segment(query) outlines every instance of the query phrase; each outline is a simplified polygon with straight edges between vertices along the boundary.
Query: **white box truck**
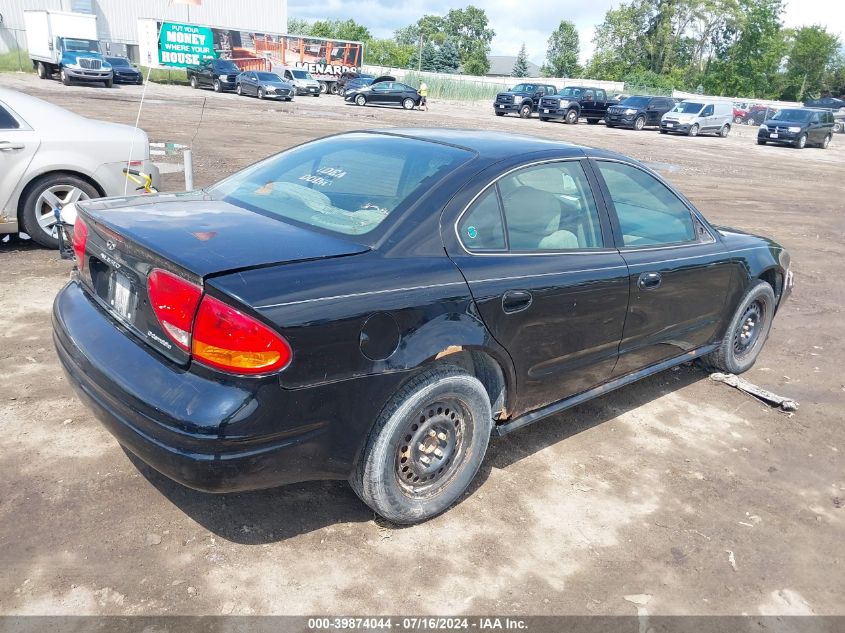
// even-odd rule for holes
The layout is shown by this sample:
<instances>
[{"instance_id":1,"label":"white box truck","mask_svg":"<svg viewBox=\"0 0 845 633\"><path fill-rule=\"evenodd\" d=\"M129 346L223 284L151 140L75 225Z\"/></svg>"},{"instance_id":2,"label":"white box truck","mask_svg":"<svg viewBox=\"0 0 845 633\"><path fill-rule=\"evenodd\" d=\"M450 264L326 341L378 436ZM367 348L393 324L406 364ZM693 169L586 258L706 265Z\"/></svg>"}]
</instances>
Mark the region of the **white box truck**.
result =
<instances>
[{"instance_id":1,"label":"white box truck","mask_svg":"<svg viewBox=\"0 0 845 633\"><path fill-rule=\"evenodd\" d=\"M47 10L25 10L24 19L29 55L40 78L48 79L57 74L65 85L70 85L71 81L92 82L102 82L109 88L113 83L113 71L111 66L102 56L98 39L96 16L91 14L77 13Z\"/></svg>"}]
</instances>

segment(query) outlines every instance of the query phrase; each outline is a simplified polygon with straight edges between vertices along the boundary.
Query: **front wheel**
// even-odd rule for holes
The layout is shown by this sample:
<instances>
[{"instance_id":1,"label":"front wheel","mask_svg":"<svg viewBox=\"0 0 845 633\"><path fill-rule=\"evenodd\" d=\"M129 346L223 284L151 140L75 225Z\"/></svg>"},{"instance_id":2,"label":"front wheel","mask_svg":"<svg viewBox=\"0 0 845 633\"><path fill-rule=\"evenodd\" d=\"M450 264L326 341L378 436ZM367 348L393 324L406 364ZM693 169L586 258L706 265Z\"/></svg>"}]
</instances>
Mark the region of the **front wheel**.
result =
<instances>
[{"instance_id":1,"label":"front wheel","mask_svg":"<svg viewBox=\"0 0 845 633\"><path fill-rule=\"evenodd\" d=\"M637 117L634 123L634 129L638 131L640 131L644 128L645 124L645 117L641 116Z\"/></svg>"},{"instance_id":2,"label":"front wheel","mask_svg":"<svg viewBox=\"0 0 845 633\"><path fill-rule=\"evenodd\" d=\"M265 97L265 93L263 88L259 88L257 92L257 96L259 100L263 100Z\"/></svg>"},{"instance_id":3,"label":"front wheel","mask_svg":"<svg viewBox=\"0 0 845 633\"><path fill-rule=\"evenodd\" d=\"M760 145L766 145L767 143L768 142L764 139L757 139L757 144Z\"/></svg>"},{"instance_id":4,"label":"front wheel","mask_svg":"<svg viewBox=\"0 0 845 633\"><path fill-rule=\"evenodd\" d=\"M743 123L743 117L738 115L734 117L734 121L736 124L740 124Z\"/></svg>"},{"instance_id":5,"label":"front wheel","mask_svg":"<svg viewBox=\"0 0 845 633\"><path fill-rule=\"evenodd\" d=\"M365 106L367 101L366 102L366 97L363 95L357 95L355 99L355 103L359 106Z\"/></svg>"},{"instance_id":6,"label":"front wheel","mask_svg":"<svg viewBox=\"0 0 845 633\"><path fill-rule=\"evenodd\" d=\"M242 96L243 94L242 86L239 82L236 86L236 93L238 96Z\"/></svg>"},{"instance_id":7,"label":"front wheel","mask_svg":"<svg viewBox=\"0 0 845 633\"><path fill-rule=\"evenodd\" d=\"M190 81L190 85L192 89L198 89L198 82L196 76L191 76Z\"/></svg>"},{"instance_id":8,"label":"front wheel","mask_svg":"<svg viewBox=\"0 0 845 633\"><path fill-rule=\"evenodd\" d=\"M795 144L796 149L804 149L806 145L807 141L807 136L806 134L802 134L798 139Z\"/></svg>"},{"instance_id":9,"label":"front wheel","mask_svg":"<svg viewBox=\"0 0 845 633\"><path fill-rule=\"evenodd\" d=\"M533 107L529 104L525 104L520 108L519 113L520 118L527 119L531 117L533 111Z\"/></svg>"},{"instance_id":10,"label":"front wheel","mask_svg":"<svg viewBox=\"0 0 845 633\"><path fill-rule=\"evenodd\" d=\"M62 83L66 86L70 86L71 84L71 80L63 67L60 72L60 78Z\"/></svg>"},{"instance_id":11,"label":"front wheel","mask_svg":"<svg viewBox=\"0 0 845 633\"><path fill-rule=\"evenodd\" d=\"M501 117L505 115L505 113L503 112L496 111L495 114L496 116Z\"/></svg>"},{"instance_id":12,"label":"front wheel","mask_svg":"<svg viewBox=\"0 0 845 633\"><path fill-rule=\"evenodd\" d=\"M689 130L688 132L688 136L693 137L697 136L699 132L699 128L700 129L698 124L694 124Z\"/></svg>"},{"instance_id":13,"label":"front wheel","mask_svg":"<svg viewBox=\"0 0 845 633\"><path fill-rule=\"evenodd\" d=\"M773 289L766 281L758 280L748 291L736 310L718 349L702 359L706 365L727 373L740 374L750 369L754 364L768 336L772 323L776 302Z\"/></svg>"},{"instance_id":14,"label":"front wheel","mask_svg":"<svg viewBox=\"0 0 845 633\"><path fill-rule=\"evenodd\" d=\"M365 503L382 517L396 524L412 524L421 522L440 514L457 501L467 488L477 472L485 454L492 429L492 416L489 396L480 381L457 367L441 366L425 370L396 394L378 418L350 481L354 490Z\"/></svg>"},{"instance_id":15,"label":"front wheel","mask_svg":"<svg viewBox=\"0 0 845 633\"><path fill-rule=\"evenodd\" d=\"M575 109L570 109L566 114L565 119L565 123L574 125L578 123L579 118L578 113Z\"/></svg>"},{"instance_id":16,"label":"front wheel","mask_svg":"<svg viewBox=\"0 0 845 633\"><path fill-rule=\"evenodd\" d=\"M213 81L213 90L218 93L222 92L222 85L220 81L220 80L215 78Z\"/></svg>"},{"instance_id":17,"label":"front wheel","mask_svg":"<svg viewBox=\"0 0 845 633\"><path fill-rule=\"evenodd\" d=\"M104 82L105 87L108 88L112 88L113 86L113 78L110 78Z\"/></svg>"}]
</instances>

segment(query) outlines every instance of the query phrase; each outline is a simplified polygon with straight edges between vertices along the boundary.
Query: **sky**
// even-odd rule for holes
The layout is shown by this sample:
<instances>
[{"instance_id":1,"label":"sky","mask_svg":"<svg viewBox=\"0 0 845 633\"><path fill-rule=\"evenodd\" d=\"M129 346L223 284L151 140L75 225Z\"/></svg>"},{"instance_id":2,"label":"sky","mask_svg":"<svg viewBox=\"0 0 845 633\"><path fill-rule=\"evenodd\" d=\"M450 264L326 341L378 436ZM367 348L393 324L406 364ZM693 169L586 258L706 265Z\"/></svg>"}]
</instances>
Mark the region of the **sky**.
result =
<instances>
[{"instance_id":1,"label":"sky","mask_svg":"<svg viewBox=\"0 0 845 633\"><path fill-rule=\"evenodd\" d=\"M493 55L516 55L524 41L530 59L539 64L543 63L549 35L562 19L572 20L579 30L582 63L591 55L594 27L602 21L607 10L620 4L619 0L557 0L553 2L533 2L526 0L395 0L288 0L289 16L308 20L352 18L369 28L374 37L381 38L391 37L395 30L414 22L426 13L444 15L451 9L472 4L485 10L496 34L491 49ZM789 27L817 24L825 26L845 42L845 0L786 0L785 25Z\"/></svg>"}]
</instances>

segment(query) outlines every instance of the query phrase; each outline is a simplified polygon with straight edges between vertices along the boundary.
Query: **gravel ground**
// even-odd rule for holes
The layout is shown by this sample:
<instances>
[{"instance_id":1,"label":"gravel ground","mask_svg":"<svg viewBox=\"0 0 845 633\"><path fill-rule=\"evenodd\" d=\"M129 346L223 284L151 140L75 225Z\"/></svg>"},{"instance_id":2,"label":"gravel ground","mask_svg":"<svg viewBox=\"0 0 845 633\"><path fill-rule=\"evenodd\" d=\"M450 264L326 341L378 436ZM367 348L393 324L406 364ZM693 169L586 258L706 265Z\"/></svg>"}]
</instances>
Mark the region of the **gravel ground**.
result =
<instances>
[{"instance_id":1,"label":"gravel ground","mask_svg":"<svg viewBox=\"0 0 845 633\"><path fill-rule=\"evenodd\" d=\"M555 138L620 151L652 164L685 193L711 221L769 235L791 250L796 290L775 321L771 336L749 380L801 403L794 416L778 412L686 366L650 378L494 442L470 495L447 513L421 526L399 529L377 522L344 482L318 482L247 494L213 496L181 488L130 458L73 395L62 376L51 342L50 305L69 275L70 264L28 242L13 239L0 245L0 462L0 614L420 614L632 614L845 614L843 556L845 509L843 340L845 136L838 136L828 151L756 146L754 129L739 126L728 138L692 138L494 117L488 104L432 103L428 112L345 106L338 97L298 98L291 104L276 104L185 88L149 85L140 122L152 141L192 144L196 184L202 187L264 156L306 140L344 130L397 126L485 128ZM28 75L0 75L0 84L29 92L87 116L134 124L141 88L66 87ZM165 175L164 189L179 189L182 175L176 172Z\"/></svg>"}]
</instances>

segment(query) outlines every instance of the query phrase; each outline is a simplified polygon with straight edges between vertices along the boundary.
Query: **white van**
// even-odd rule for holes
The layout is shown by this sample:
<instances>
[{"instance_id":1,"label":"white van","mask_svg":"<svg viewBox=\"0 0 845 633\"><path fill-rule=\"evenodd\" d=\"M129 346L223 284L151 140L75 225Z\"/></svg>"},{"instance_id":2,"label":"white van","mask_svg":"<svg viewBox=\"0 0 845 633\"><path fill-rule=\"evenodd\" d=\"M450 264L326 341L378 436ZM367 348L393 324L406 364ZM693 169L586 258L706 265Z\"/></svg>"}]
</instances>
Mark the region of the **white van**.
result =
<instances>
[{"instance_id":1,"label":"white van","mask_svg":"<svg viewBox=\"0 0 845 633\"><path fill-rule=\"evenodd\" d=\"M304 95L311 95L315 97L319 97L321 93L321 87L319 82L304 68L297 68L285 67L280 69L274 64L273 71L280 75L283 80L293 85L297 96Z\"/></svg>"},{"instance_id":2,"label":"white van","mask_svg":"<svg viewBox=\"0 0 845 633\"><path fill-rule=\"evenodd\" d=\"M733 104L726 101L717 101L690 99L679 103L662 117L660 124L660 134L680 133L692 136L706 133L717 134L722 137L726 137L730 132L733 116Z\"/></svg>"}]
</instances>

